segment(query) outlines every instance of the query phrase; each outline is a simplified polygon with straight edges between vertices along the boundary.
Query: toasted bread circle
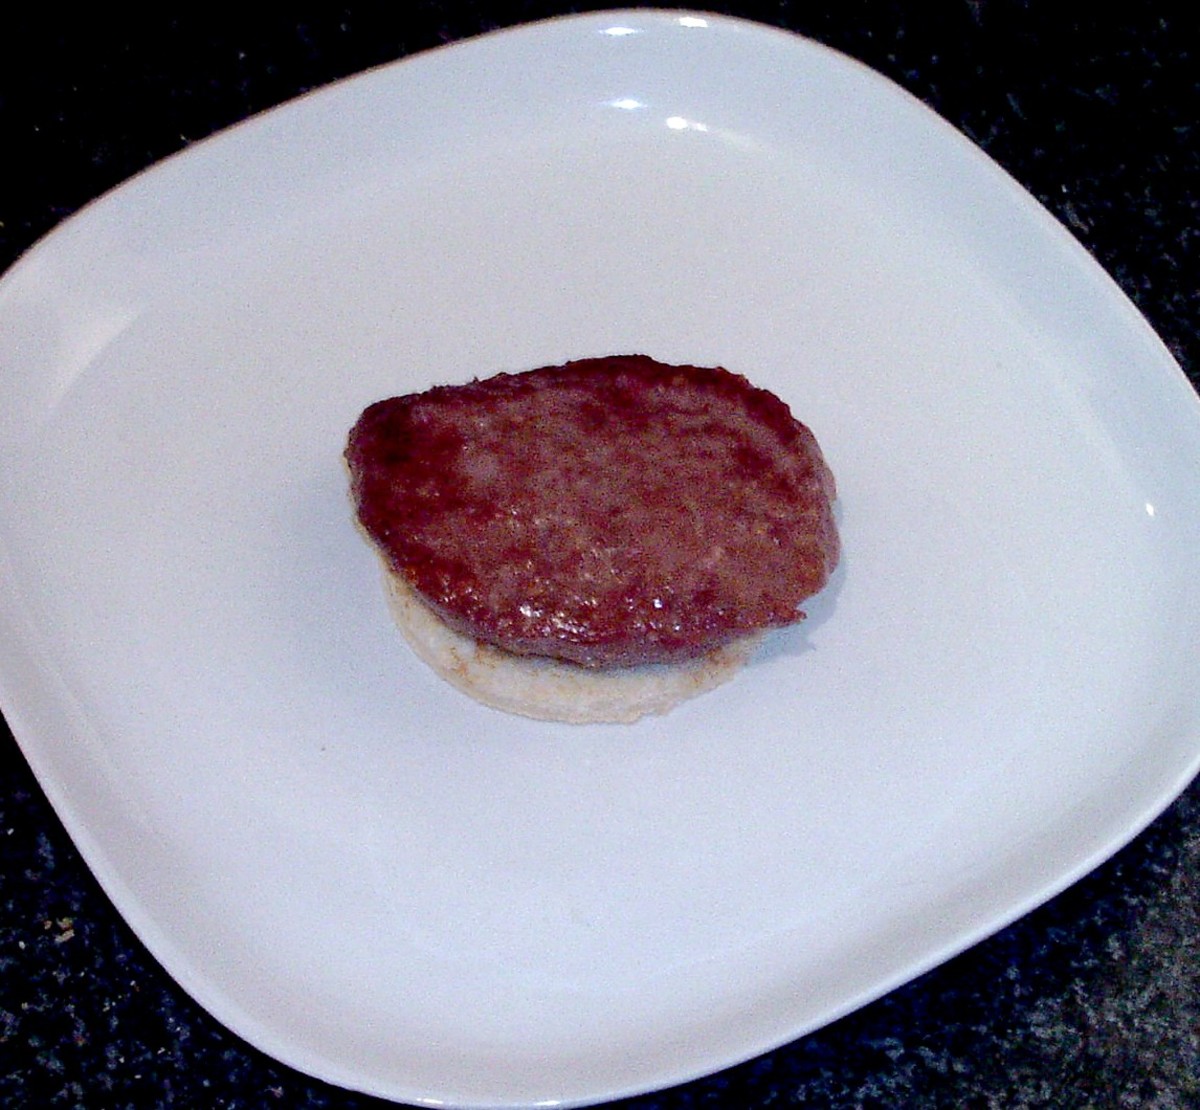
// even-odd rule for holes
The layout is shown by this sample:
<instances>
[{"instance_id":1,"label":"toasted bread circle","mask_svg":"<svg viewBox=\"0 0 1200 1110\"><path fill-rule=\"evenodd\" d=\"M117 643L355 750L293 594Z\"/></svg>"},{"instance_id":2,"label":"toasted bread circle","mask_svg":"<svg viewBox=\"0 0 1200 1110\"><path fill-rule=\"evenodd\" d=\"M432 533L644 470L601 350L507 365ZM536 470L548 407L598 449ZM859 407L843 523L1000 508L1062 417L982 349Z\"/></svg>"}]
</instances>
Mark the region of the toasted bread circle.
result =
<instances>
[{"instance_id":1,"label":"toasted bread circle","mask_svg":"<svg viewBox=\"0 0 1200 1110\"><path fill-rule=\"evenodd\" d=\"M762 633L750 634L692 660L670 664L649 664L599 669L545 657L520 656L477 641L450 628L402 578L385 570L384 577L390 609L401 631L414 652L444 680L489 707L535 719L576 724L603 723L631 723L648 716L662 715L681 703L731 680L750 659L762 638Z\"/></svg>"}]
</instances>

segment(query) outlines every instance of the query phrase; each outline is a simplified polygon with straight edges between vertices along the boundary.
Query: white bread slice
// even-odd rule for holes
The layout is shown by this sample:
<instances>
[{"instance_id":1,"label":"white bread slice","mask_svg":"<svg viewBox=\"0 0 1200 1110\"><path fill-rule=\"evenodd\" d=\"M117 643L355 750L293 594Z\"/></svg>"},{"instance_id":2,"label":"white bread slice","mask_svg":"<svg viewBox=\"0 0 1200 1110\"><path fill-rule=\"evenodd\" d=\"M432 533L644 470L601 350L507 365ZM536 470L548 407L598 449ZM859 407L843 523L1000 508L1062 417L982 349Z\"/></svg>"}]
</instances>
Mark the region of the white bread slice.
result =
<instances>
[{"instance_id":1,"label":"white bread slice","mask_svg":"<svg viewBox=\"0 0 1200 1110\"><path fill-rule=\"evenodd\" d=\"M513 654L476 641L449 628L401 577L385 569L384 576L389 604L396 621L414 652L441 677L479 702L494 708L535 719L577 724L594 723L631 723L645 716L658 715L731 679L748 661L762 639L762 632L746 636L699 658L683 663L593 669L562 661Z\"/></svg>"}]
</instances>

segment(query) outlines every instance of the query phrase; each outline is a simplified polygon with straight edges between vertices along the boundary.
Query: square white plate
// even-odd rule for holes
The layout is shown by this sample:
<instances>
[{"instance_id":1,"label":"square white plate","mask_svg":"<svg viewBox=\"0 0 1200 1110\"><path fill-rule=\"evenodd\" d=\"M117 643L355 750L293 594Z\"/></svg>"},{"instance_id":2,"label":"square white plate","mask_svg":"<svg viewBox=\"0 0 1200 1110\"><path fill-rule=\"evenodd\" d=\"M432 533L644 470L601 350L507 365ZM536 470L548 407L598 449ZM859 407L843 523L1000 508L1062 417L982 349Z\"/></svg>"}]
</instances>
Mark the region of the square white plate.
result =
<instances>
[{"instance_id":1,"label":"square white plate","mask_svg":"<svg viewBox=\"0 0 1200 1110\"><path fill-rule=\"evenodd\" d=\"M166 969L219 1020L274 1057L341 1085L406 1101L459 1106L584 1103L679 1081L792 1040L943 960L1060 890L1140 831L1196 773L1200 751L1200 402L1144 321L1064 230L979 151L885 79L810 41L724 18L647 12L590 15L499 33L364 74L255 119L158 166L86 209L26 256L0 285L0 702L58 813L113 901ZM417 664L390 624L374 557L353 529L340 457L347 428L367 402L432 384L596 354L632 351L731 368L778 392L816 432L839 479L845 563L803 629L778 636L733 684L638 727L556 728L475 706Z\"/></svg>"}]
</instances>

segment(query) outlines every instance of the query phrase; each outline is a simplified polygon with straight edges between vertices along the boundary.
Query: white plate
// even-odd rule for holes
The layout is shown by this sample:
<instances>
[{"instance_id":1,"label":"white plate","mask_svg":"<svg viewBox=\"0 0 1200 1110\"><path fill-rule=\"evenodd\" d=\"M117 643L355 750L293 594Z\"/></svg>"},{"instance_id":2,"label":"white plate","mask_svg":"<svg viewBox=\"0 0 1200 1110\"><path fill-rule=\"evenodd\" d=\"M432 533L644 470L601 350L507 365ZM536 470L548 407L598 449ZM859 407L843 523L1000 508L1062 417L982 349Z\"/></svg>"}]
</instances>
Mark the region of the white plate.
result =
<instances>
[{"instance_id":1,"label":"white plate","mask_svg":"<svg viewBox=\"0 0 1200 1110\"><path fill-rule=\"evenodd\" d=\"M334 1083L406 1101L463 1106L583 1103L679 1081L776 1046L860 1005L1007 923L1091 868L1142 828L1195 774L1200 746L1200 403L1132 306L1058 225L976 149L884 79L809 41L727 19L646 12L585 16L498 34L368 73L256 119L159 166L92 206L25 257L0 286L0 691L6 715L65 825L120 910L170 974L219 1020L274 1057ZM778 391L818 433L841 483L844 568L802 632L780 636L734 684L639 727L556 728L505 716L469 703L417 664L391 628L374 559L352 527L339 456L345 432L366 402L427 384L599 353L631 351L731 367Z\"/></svg>"}]
</instances>

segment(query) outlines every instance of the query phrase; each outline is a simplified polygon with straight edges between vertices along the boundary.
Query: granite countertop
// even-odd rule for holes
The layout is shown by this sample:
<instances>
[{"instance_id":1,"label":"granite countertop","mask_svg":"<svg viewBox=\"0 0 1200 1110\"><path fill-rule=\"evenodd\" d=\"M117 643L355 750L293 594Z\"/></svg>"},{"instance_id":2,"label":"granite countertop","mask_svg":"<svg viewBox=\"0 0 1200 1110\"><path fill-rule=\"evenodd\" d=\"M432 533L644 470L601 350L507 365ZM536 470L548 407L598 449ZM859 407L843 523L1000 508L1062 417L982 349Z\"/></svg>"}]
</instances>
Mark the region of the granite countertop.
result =
<instances>
[{"instance_id":1,"label":"granite countertop","mask_svg":"<svg viewBox=\"0 0 1200 1110\"><path fill-rule=\"evenodd\" d=\"M628 1110L781 1107L1200 1107L1200 786L1193 784L1145 833L1080 883L999 934L830 1027L721 1074L620 1104ZM1154 15L1155 4L1071 5L1001 2L783 2L714 7L793 28L860 58L909 89L982 146L1040 199L1097 257L1160 333L1195 383L1200 379L1200 24L1193 16ZM64 15L7 17L0 45L0 269L85 202L147 165L208 133L329 80L443 41L565 10L552 4L418 1L404 6L335 6L305 22L268 17ZM361 1107L386 1105L309 1079L252 1050L196 1006L150 958L86 870L6 730L0 733L0 1104L45 1107Z\"/></svg>"}]
</instances>

